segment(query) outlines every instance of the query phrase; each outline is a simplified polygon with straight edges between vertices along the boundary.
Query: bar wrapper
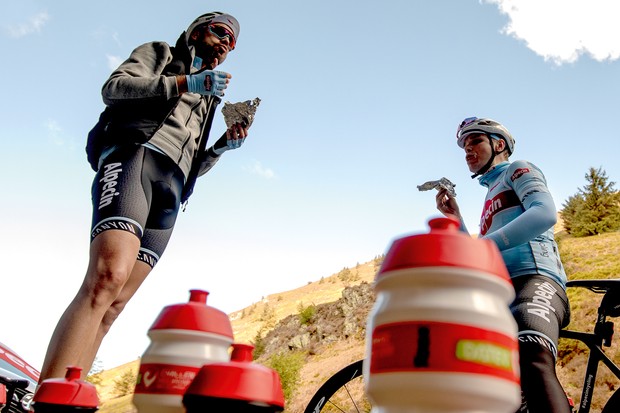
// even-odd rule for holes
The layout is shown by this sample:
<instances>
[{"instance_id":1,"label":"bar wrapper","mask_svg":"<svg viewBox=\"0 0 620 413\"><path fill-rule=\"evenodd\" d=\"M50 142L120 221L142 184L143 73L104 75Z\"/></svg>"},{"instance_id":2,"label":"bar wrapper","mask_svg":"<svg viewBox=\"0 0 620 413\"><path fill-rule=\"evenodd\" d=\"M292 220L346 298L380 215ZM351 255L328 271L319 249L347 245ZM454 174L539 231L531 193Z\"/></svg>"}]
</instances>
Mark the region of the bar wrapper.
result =
<instances>
[{"instance_id":1,"label":"bar wrapper","mask_svg":"<svg viewBox=\"0 0 620 413\"><path fill-rule=\"evenodd\" d=\"M446 189L451 196L456 197L456 193L454 189L456 185L446 178L442 177L441 179L437 180L428 181L422 184L417 186L418 191L426 191L434 189L438 189L442 188Z\"/></svg>"},{"instance_id":2,"label":"bar wrapper","mask_svg":"<svg viewBox=\"0 0 620 413\"><path fill-rule=\"evenodd\" d=\"M253 122L257 108L261 101L258 97L254 99L235 103L225 102L222 108L222 113L227 127L229 128L236 123L246 124L249 128Z\"/></svg>"}]
</instances>

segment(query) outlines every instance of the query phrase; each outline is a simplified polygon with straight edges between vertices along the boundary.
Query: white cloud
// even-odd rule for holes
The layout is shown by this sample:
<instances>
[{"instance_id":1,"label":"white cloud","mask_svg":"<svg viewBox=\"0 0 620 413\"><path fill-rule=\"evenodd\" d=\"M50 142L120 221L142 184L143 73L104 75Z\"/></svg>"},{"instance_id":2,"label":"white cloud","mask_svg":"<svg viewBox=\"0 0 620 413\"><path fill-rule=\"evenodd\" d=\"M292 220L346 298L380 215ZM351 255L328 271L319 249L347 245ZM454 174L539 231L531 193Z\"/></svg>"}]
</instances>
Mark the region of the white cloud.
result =
<instances>
[{"instance_id":1,"label":"white cloud","mask_svg":"<svg viewBox=\"0 0 620 413\"><path fill-rule=\"evenodd\" d=\"M582 55L589 55L596 61L615 60L620 57L620 26L617 21L620 14L620 2L616 0L481 0L487 3L496 4L501 13L505 14L511 19L503 29L504 33L524 41L528 48L545 59L559 65L574 62Z\"/></svg>"},{"instance_id":2,"label":"white cloud","mask_svg":"<svg viewBox=\"0 0 620 413\"><path fill-rule=\"evenodd\" d=\"M115 71L124 60L121 57L112 55L106 55L107 63L111 71Z\"/></svg>"},{"instance_id":3,"label":"white cloud","mask_svg":"<svg viewBox=\"0 0 620 413\"><path fill-rule=\"evenodd\" d=\"M255 162L251 165L243 168L245 170L251 173L251 174L258 175L267 179L271 179L276 177L275 173L272 169L263 167L261 163L258 161L253 161Z\"/></svg>"},{"instance_id":4,"label":"white cloud","mask_svg":"<svg viewBox=\"0 0 620 413\"><path fill-rule=\"evenodd\" d=\"M29 35L33 33L39 33L43 27L47 22L51 18L47 12L42 12L32 17L25 23L15 26L10 26L7 28L10 36L14 38L18 38L23 37Z\"/></svg>"}]
</instances>

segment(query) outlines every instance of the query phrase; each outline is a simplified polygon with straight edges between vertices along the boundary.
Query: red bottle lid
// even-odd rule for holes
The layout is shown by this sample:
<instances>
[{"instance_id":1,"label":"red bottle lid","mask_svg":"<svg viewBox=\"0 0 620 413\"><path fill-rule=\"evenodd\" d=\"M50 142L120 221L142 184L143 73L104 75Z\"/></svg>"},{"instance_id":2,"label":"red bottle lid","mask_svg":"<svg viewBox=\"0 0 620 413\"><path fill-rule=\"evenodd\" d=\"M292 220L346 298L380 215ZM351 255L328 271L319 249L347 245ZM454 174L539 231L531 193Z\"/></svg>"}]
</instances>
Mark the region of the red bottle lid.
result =
<instances>
[{"instance_id":1,"label":"red bottle lid","mask_svg":"<svg viewBox=\"0 0 620 413\"><path fill-rule=\"evenodd\" d=\"M430 231L429 233L403 237L395 240L388 251L376 278L377 280L392 271L410 268L446 266L472 269L495 275L509 282L510 277L502 257L496 244L490 240L473 238L459 230L460 223L456 218L434 218L429 221Z\"/></svg>"},{"instance_id":2,"label":"red bottle lid","mask_svg":"<svg viewBox=\"0 0 620 413\"><path fill-rule=\"evenodd\" d=\"M186 391L185 395L199 396L247 401L249 403L261 405L275 406L284 409L284 398L280 378L276 371L256 363L252 362L252 353L254 348L252 345L234 343L230 362L214 363L204 365L200 370Z\"/></svg>"},{"instance_id":3,"label":"red bottle lid","mask_svg":"<svg viewBox=\"0 0 620 413\"><path fill-rule=\"evenodd\" d=\"M96 409L99 403L96 389L94 385L80 379L82 369L80 367L68 366L65 378L61 379L52 378L43 381L34 396L33 400L35 404L42 403L65 406L70 406L84 408L92 408Z\"/></svg>"},{"instance_id":4,"label":"red bottle lid","mask_svg":"<svg viewBox=\"0 0 620 413\"><path fill-rule=\"evenodd\" d=\"M206 304L208 292L194 289L190 291L190 298L188 303L171 305L164 308L152 325L149 330L173 329L192 330L212 333L228 337L232 339L233 335L232 326L228 317L225 313Z\"/></svg>"}]
</instances>

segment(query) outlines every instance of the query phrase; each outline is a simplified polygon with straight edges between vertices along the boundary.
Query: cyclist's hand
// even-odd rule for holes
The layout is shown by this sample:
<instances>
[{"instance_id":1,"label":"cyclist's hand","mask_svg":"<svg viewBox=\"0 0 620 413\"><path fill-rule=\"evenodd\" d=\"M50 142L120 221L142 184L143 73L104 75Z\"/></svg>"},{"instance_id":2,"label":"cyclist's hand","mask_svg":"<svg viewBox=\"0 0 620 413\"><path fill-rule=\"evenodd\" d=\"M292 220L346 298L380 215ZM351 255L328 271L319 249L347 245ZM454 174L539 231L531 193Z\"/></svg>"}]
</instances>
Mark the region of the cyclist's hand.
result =
<instances>
[{"instance_id":1,"label":"cyclist's hand","mask_svg":"<svg viewBox=\"0 0 620 413\"><path fill-rule=\"evenodd\" d=\"M226 151L239 148L243 144L245 140L248 135L248 128L245 124L236 123L231 126L221 138L216 141L212 148L215 154L220 155Z\"/></svg>"},{"instance_id":2,"label":"cyclist's hand","mask_svg":"<svg viewBox=\"0 0 620 413\"><path fill-rule=\"evenodd\" d=\"M221 71L208 70L206 69L196 73L186 76L188 92L211 96L223 96L231 75L228 73Z\"/></svg>"},{"instance_id":3,"label":"cyclist's hand","mask_svg":"<svg viewBox=\"0 0 620 413\"><path fill-rule=\"evenodd\" d=\"M436 196L436 201L437 209L445 215L452 215L460 218L461 216L458 204L455 198L449 194L445 188L440 188Z\"/></svg>"}]
</instances>

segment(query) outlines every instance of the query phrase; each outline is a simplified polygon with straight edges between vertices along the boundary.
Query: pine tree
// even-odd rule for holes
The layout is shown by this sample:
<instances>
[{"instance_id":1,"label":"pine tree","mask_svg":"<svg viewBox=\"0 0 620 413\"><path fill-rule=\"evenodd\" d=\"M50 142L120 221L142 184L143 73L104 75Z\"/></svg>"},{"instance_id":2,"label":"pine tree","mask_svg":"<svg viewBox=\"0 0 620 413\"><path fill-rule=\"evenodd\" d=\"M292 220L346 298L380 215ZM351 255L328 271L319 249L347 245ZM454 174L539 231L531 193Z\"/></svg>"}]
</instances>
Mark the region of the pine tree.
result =
<instances>
[{"instance_id":1,"label":"pine tree","mask_svg":"<svg viewBox=\"0 0 620 413\"><path fill-rule=\"evenodd\" d=\"M602 168L595 169L591 167L585 177L588 184L579 190L578 194L570 198L565 205L575 209L572 219L569 218L570 233L575 236L589 236L617 230L620 229L620 195L618 191L614 189L615 182L610 182L608 177ZM577 199L581 196L581 201Z\"/></svg>"},{"instance_id":2,"label":"pine tree","mask_svg":"<svg viewBox=\"0 0 620 413\"><path fill-rule=\"evenodd\" d=\"M575 226L580 209L583 207L584 201L583 197L580 193L570 196L566 202L562 205L563 209L559 212L562 219L564 227L568 234L573 234L573 230Z\"/></svg>"}]
</instances>

